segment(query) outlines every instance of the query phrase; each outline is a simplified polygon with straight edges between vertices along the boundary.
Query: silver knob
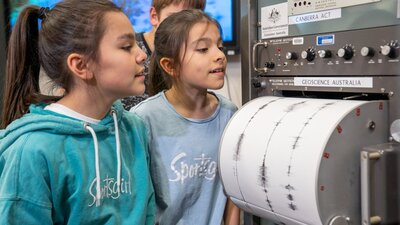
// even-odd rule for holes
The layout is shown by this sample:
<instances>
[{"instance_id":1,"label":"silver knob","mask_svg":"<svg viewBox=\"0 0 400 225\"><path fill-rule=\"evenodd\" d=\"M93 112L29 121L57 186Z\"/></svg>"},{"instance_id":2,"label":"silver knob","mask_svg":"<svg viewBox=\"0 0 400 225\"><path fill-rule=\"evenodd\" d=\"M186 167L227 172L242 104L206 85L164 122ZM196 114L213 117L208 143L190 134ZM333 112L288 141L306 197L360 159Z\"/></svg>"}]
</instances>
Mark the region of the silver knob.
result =
<instances>
[{"instance_id":1,"label":"silver knob","mask_svg":"<svg viewBox=\"0 0 400 225\"><path fill-rule=\"evenodd\" d=\"M302 51L301 56L304 60L305 59L310 62L314 60L315 58L315 50L310 48L311 49L308 49L304 51Z\"/></svg>"},{"instance_id":2,"label":"silver knob","mask_svg":"<svg viewBox=\"0 0 400 225\"><path fill-rule=\"evenodd\" d=\"M363 57L365 57L370 56L370 57L374 56L374 50L372 48L368 47L363 47L360 52Z\"/></svg>"},{"instance_id":3,"label":"silver knob","mask_svg":"<svg viewBox=\"0 0 400 225\"><path fill-rule=\"evenodd\" d=\"M389 56L393 50L393 47L392 47L388 45L383 45L385 46L381 46L381 53L386 56Z\"/></svg>"},{"instance_id":4,"label":"silver knob","mask_svg":"<svg viewBox=\"0 0 400 225\"><path fill-rule=\"evenodd\" d=\"M341 58L345 58L343 59L348 60L352 58L354 54L354 50L349 46L344 46L346 47L341 48L337 51L337 55Z\"/></svg>"},{"instance_id":5,"label":"silver knob","mask_svg":"<svg viewBox=\"0 0 400 225\"><path fill-rule=\"evenodd\" d=\"M286 55L286 59L289 60L296 60L297 58L297 54L293 52L287 52Z\"/></svg>"},{"instance_id":6,"label":"silver knob","mask_svg":"<svg viewBox=\"0 0 400 225\"><path fill-rule=\"evenodd\" d=\"M332 54L330 50L319 50L318 53L319 57L322 58L331 58Z\"/></svg>"}]
</instances>

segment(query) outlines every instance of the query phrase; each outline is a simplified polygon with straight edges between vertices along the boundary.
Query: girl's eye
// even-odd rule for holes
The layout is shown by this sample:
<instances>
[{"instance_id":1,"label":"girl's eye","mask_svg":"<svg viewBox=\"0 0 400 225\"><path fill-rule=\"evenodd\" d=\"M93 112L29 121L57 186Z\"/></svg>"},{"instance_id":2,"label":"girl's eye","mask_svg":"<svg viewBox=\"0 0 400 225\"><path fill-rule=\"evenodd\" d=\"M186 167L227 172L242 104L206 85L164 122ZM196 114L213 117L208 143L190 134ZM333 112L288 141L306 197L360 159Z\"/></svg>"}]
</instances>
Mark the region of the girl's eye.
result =
<instances>
[{"instance_id":1,"label":"girl's eye","mask_svg":"<svg viewBox=\"0 0 400 225\"><path fill-rule=\"evenodd\" d=\"M223 46L219 46L221 47L218 47L220 51L224 51L225 49L225 47Z\"/></svg>"},{"instance_id":2,"label":"girl's eye","mask_svg":"<svg viewBox=\"0 0 400 225\"><path fill-rule=\"evenodd\" d=\"M201 48L199 49L196 50L202 53L204 53L208 51L208 48Z\"/></svg>"},{"instance_id":3,"label":"girl's eye","mask_svg":"<svg viewBox=\"0 0 400 225\"><path fill-rule=\"evenodd\" d=\"M129 46L124 46L120 48L124 50L126 51L130 51L132 49L132 45L127 45Z\"/></svg>"}]
</instances>

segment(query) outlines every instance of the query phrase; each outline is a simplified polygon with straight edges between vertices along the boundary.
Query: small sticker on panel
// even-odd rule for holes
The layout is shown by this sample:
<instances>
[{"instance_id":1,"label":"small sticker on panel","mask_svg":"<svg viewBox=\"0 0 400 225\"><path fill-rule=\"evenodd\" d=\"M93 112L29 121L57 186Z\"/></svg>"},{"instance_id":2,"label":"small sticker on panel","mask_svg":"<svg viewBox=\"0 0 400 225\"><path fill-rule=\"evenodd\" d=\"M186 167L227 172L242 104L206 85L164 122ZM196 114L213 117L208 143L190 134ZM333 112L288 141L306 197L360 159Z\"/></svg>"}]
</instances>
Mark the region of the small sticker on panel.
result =
<instances>
[{"instance_id":1,"label":"small sticker on panel","mask_svg":"<svg viewBox=\"0 0 400 225\"><path fill-rule=\"evenodd\" d=\"M304 43L304 38L302 37L296 37L298 38L293 38L292 40L292 44L295 45L303 45Z\"/></svg>"},{"instance_id":2,"label":"small sticker on panel","mask_svg":"<svg viewBox=\"0 0 400 225\"><path fill-rule=\"evenodd\" d=\"M316 45L318 46L329 45L333 45L335 42L335 35L331 34L332 35L325 35L317 36L316 39Z\"/></svg>"}]
</instances>

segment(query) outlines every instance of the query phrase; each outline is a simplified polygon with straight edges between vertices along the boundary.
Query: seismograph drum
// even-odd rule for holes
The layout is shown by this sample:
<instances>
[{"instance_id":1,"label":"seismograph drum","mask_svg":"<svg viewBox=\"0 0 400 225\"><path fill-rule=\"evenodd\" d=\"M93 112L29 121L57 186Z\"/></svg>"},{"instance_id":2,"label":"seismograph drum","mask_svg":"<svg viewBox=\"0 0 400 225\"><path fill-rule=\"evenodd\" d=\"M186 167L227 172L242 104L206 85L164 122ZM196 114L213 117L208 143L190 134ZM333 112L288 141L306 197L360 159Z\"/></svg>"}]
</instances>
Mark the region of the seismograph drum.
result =
<instances>
[{"instance_id":1,"label":"seismograph drum","mask_svg":"<svg viewBox=\"0 0 400 225\"><path fill-rule=\"evenodd\" d=\"M336 225L341 224L361 224L360 179L360 150L365 146L386 142L388 137L388 107L386 101L360 101L274 97L270 96L255 99L243 106L233 117L226 128L221 141L219 160L220 175L227 194L238 206L249 213L273 220L279 224Z\"/></svg>"}]
</instances>

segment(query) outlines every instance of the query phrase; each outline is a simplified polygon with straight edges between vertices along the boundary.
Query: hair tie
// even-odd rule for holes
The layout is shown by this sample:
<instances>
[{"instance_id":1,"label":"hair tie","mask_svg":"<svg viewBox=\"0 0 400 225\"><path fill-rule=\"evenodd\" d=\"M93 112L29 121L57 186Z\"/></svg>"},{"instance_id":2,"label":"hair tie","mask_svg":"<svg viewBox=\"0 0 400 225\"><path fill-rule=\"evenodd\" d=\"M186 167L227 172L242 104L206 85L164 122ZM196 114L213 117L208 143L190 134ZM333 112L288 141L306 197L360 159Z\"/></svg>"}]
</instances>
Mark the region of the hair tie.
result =
<instances>
[{"instance_id":1,"label":"hair tie","mask_svg":"<svg viewBox=\"0 0 400 225\"><path fill-rule=\"evenodd\" d=\"M47 16L48 12L49 14L50 8L48 7L41 7L39 10L38 14L38 18L42 20L44 20Z\"/></svg>"}]
</instances>

